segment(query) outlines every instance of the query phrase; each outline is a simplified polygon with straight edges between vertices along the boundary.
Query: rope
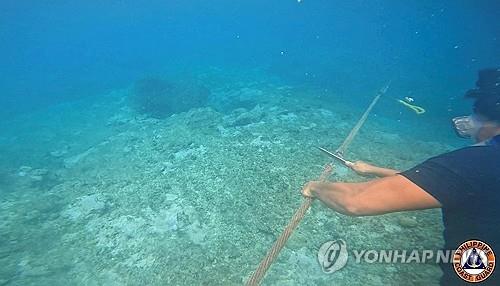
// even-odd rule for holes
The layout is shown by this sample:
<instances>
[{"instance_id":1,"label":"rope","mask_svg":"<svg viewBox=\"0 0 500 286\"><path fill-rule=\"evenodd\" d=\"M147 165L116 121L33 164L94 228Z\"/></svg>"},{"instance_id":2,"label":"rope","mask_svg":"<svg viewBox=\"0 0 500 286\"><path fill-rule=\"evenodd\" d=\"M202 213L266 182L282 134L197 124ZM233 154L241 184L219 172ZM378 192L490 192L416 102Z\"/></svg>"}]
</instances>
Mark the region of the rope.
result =
<instances>
[{"instance_id":1,"label":"rope","mask_svg":"<svg viewBox=\"0 0 500 286\"><path fill-rule=\"evenodd\" d=\"M271 265L277 257L291 235L302 219L313 202L313 198L307 197L291 218L287 226L270 249L255 271L246 283L247 286L255 286L259 285L262 279ZM365 122L368 115L381 96L386 92L390 85L390 81L385 87L380 90L361 118L357 123L343 143L337 150L338 153L342 154L347 148L357 134L359 130ZM324 169L319 178L319 181L325 182L333 170L332 164L327 164Z\"/></svg>"},{"instance_id":2,"label":"rope","mask_svg":"<svg viewBox=\"0 0 500 286\"><path fill-rule=\"evenodd\" d=\"M284 230L270 249L253 274L245 285L250 286L258 285L271 265L277 257L282 249L286 243L288 239L298 225L313 202L313 198L307 197L291 218L288 224ZM333 169L331 164L327 164L324 169L320 176L319 180L324 182L328 177L331 173Z\"/></svg>"},{"instance_id":3,"label":"rope","mask_svg":"<svg viewBox=\"0 0 500 286\"><path fill-rule=\"evenodd\" d=\"M341 145L335 152L343 156L347 148L351 143L365 122L369 114L382 95L385 94L388 89L391 82L389 82L386 86L379 91L376 96L366 110L362 116Z\"/></svg>"}]
</instances>

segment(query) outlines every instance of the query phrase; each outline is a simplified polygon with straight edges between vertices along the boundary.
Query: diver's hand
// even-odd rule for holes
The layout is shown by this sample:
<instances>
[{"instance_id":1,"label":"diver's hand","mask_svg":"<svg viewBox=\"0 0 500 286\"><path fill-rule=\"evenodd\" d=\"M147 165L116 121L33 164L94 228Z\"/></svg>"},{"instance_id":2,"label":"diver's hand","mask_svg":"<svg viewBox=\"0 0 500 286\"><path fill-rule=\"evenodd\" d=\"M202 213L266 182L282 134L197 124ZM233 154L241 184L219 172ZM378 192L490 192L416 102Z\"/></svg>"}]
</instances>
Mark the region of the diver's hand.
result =
<instances>
[{"instance_id":1,"label":"diver's hand","mask_svg":"<svg viewBox=\"0 0 500 286\"><path fill-rule=\"evenodd\" d=\"M328 183L319 181L310 181L305 185L301 191L301 192L303 196L312 198L316 197L317 193L318 192L327 190L329 185Z\"/></svg>"},{"instance_id":2,"label":"diver's hand","mask_svg":"<svg viewBox=\"0 0 500 286\"><path fill-rule=\"evenodd\" d=\"M302 188L301 192L303 196L308 197L314 198L314 194L313 191L316 187L318 182L312 181L310 182L309 182Z\"/></svg>"},{"instance_id":3,"label":"diver's hand","mask_svg":"<svg viewBox=\"0 0 500 286\"><path fill-rule=\"evenodd\" d=\"M397 175L400 171L393 169L378 167L367 163L362 161L357 161L353 163L352 162L346 163L346 166L350 167L351 169L360 175L365 176L373 175L376 176L381 177L385 177Z\"/></svg>"},{"instance_id":4,"label":"diver's hand","mask_svg":"<svg viewBox=\"0 0 500 286\"><path fill-rule=\"evenodd\" d=\"M350 162L346 164L347 166L360 175L365 176L367 176L373 174L375 169L375 166L372 165L362 161L358 161L354 162Z\"/></svg>"}]
</instances>

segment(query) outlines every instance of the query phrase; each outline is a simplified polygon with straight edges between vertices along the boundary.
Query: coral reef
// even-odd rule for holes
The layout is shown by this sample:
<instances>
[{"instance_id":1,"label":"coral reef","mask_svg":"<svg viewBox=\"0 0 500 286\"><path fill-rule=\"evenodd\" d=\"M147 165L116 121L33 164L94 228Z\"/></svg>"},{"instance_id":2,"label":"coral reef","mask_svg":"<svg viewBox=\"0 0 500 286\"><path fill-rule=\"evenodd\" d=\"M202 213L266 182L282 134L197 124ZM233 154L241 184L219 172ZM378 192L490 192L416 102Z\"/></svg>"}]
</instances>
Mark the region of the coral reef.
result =
<instances>
[{"instance_id":1,"label":"coral reef","mask_svg":"<svg viewBox=\"0 0 500 286\"><path fill-rule=\"evenodd\" d=\"M206 105L210 95L210 91L205 87L193 81L189 82L179 82L181 81L171 82L159 77L149 77L137 81L133 89L132 100L133 106L139 111L156 118L163 118L175 113L187 111L192 108L201 107Z\"/></svg>"},{"instance_id":2,"label":"coral reef","mask_svg":"<svg viewBox=\"0 0 500 286\"><path fill-rule=\"evenodd\" d=\"M151 102L139 105L146 114L138 114L130 105L125 93L88 99L80 104L68 105L65 110L23 120L31 123L11 131L2 128L2 133L19 139L0 142L0 193L0 285L241 285L258 264L303 199L298 192L305 182L316 178L329 159L315 149L318 145L332 149L339 145L356 121L363 108L346 108L338 102L332 105L316 104L301 97L286 97L290 88L249 82L246 90L240 81L233 86L226 80L209 108L200 101L187 103L170 102L181 95L189 98L187 88L170 96L171 86L161 81L144 85L155 86L133 105L150 98ZM438 210L360 218L345 217L315 202L309 213L294 233L263 281L265 285L333 285L365 285L402 285L411 280L420 285L432 285L438 282L440 271L438 266L431 264L350 264L333 276L324 274L316 261L318 247L328 240L342 238L354 249L401 249L416 248L435 249L441 247L441 216ZM371 117L346 154L349 159L363 159L378 164L401 168L409 167L425 158L450 149L449 144L410 138L403 124L388 132L389 125L379 117ZM358 181L365 180L340 166L330 180ZM34 123L52 127L55 122L65 123L53 128L33 128ZM45 134L56 134L45 141L31 140Z\"/></svg>"}]
</instances>

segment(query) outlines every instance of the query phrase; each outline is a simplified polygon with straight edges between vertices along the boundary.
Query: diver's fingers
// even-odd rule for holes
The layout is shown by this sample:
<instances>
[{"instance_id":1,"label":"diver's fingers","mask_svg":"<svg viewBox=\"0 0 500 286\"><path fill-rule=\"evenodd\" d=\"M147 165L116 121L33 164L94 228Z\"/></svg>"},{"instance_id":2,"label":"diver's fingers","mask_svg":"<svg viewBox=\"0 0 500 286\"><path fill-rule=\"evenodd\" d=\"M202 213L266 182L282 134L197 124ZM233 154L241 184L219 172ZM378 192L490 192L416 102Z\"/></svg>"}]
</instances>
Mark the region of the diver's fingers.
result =
<instances>
[{"instance_id":1,"label":"diver's fingers","mask_svg":"<svg viewBox=\"0 0 500 286\"><path fill-rule=\"evenodd\" d=\"M306 197L313 197L311 188L312 189L315 183L316 182L312 181L305 184L301 191L301 194Z\"/></svg>"},{"instance_id":2,"label":"diver's fingers","mask_svg":"<svg viewBox=\"0 0 500 286\"><path fill-rule=\"evenodd\" d=\"M345 161L345 165L350 168L352 168L353 167L355 163L350 161Z\"/></svg>"}]
</instances>

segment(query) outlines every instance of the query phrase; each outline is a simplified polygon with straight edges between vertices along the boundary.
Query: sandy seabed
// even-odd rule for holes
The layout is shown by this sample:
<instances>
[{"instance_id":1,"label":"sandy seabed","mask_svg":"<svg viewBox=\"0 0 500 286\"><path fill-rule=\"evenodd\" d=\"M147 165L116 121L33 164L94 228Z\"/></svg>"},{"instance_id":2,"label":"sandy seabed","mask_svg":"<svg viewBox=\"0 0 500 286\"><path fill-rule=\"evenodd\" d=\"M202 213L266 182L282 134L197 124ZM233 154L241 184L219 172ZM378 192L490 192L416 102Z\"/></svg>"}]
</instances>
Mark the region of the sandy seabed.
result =
<instances>
[{"instance_id":1,"label":"sandy seabed","mask_svg":"<svg viewBox=\"0 0 500 286\"><path fill-rule=\"evenodd\" d=\"M210 105L158 119L139 114L130 107L126 90L117 90L104 95L94 96L2 122L0 137L0 285L242 285L263 257L302 200L299 191L305 182L316 179L329 159L314 148L320 145L334 150L352 128L368 102L354 110L339 103L326 104L308 95L309 91L270 81L240 78L223 84L211 83L212 97ZM441 272L436 264L357 264L350 260L345 268L334 274L323 273L316 259L319 246L329 240L343 238L351 249L439 249L443 243L440 211L434 210L358 218L339 215L316 201L264 279L263 285L437 285ZM401 169L410 167L428 157L451 149L451 145L412 139L384 129L389 119L379 118L369 120L350 148L347 156ZM367 180L337 165L330 180L355 181Z\"/></svg>"}]
</instances>

